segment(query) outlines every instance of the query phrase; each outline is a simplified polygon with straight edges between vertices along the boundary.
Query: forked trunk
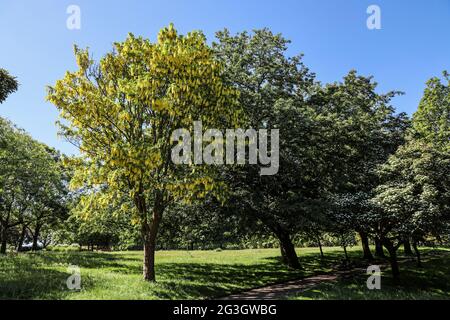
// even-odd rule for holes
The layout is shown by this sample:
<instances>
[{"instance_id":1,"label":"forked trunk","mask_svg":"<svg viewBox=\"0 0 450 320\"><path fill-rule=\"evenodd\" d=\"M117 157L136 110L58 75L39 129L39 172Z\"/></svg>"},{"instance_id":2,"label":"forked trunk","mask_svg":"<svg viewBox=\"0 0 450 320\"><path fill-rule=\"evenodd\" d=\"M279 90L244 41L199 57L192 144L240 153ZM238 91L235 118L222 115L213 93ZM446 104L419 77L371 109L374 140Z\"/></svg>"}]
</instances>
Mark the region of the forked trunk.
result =
<instances>
[{"instance_id":1,"label":"forked trunk","mask_svg":"<svg viewBox=\"0 0 450 320\"><path fill-rule=\"evenodd\" d=\"M375 239L375 256L380 258L384 258L386 257L384 253L382 241L376 238Z\"/></svg>"},{"instance_id":2,"label":"forked trunk","mask_svg":"<svg viewBox=\"0 0 450 320\"><path fill-rule=\"evenodd\" d=\"M386 248L389 254L389 260L394 281L394 282L398 282L400 277L400 273L398 264L397 255L397 249L390 240L384 239L383 244Z\"/></svg>"}]
</instances>

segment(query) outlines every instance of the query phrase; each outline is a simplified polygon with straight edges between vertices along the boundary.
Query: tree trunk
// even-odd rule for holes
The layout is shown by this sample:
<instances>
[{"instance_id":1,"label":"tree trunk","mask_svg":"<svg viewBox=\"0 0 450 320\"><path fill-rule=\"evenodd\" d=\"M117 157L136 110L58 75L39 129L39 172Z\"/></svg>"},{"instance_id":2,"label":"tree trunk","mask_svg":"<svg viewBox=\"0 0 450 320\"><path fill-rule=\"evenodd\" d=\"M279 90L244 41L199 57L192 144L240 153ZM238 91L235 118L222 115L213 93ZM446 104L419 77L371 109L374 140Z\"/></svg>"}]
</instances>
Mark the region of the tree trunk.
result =
<instances>
[{"instance_id":1,"label":"tree trunk","mask_svg":"<svg viewBox=\"0 0 450 320\"><path fill-rule=\"evenodd\" d=\"M287 256L284 248L281 243L281 240L280 243L280 249L281 261L285 264L287 264L288 263L287 258Z\"/></svg>"},{"instance_id":2,"label":"tree trunk","mask_svg":"<svg viewBox=\"0 0 450 320\"><path fill-rule=\"evenodd\" d=\"M377 238L374 239L375 243L375 256L380 258L384 258L386 257L384 253L382 242Z\"/></svg>"},{"instance_id":3,"label":"tree trunk","mask_svg":"<svg viewBox=\"0 0 450 320\"><path fill-rule=\"evenodd\" d=\"M412 251L410 242L408 238L405 238L404 243L404 251L405 255L414 255Z\"/></svg>"},{"instance_id":4,"label":"tree trunk","mask_svg":"<svg viewBox=\"0 0 450 320\"><path fill-rule=\"evenodd\" d=\"M3 227L2 226L0 233L1 243L0 250L0 254L6 254L7 240L7 228Z\"/></svg>"},{"instance_id":5,"label":"tree trunk","mask_svg":"<svg viewBox=\"0 0 450 320\"><path fill-rule=\"evenodd\" d=\"M348 255L345 244L343 247L345 258L345 260L348 264L349 260Z\"/></svg>"},{"instance_id":6,"label":"tree trunk","mask_svg":"<svg viewBox=\"0 0 450 320\"><path fill-rule=\"evenodd\" d=\"M288 232L279 228L277 229L276 235L279 240L280 245L280 249L283 261L286 264L290 267L295 269L299 269L300 265L297 254L296 255L295 247L292 242L290 236Z\"/></svg>"},{"instance_id":7,"label":"tree trunk","mask_svg":"<svg viewBox=\"0 0 450 320\"><path fill-rule=\"evenodd\" d=\"M20 236L18 241L16 250L17 252L21 252L22 250L22 248L26 233L26 226L24 226L26 225L22 226L22 228Z\"/></svg>"},{"instance_id":8,"label":"tree trunk","mask_svg":"<svg viewBox=\"0 0 450 320\"><path fill-rule=\"evenodd\" d=\"M398 282L399 281L400 273L397 258L397 250L394 246L392 242L390 240L384 239L383 244L386 248L389 253L389 259L391 267L392 274L393 276L394 282Z\"/></svg>"},{"instance_id":9,"label":"tree trunk","mask_svg":"<svg viewBox=\"0 0 450 320\"><path fill-rule=\"evenodd\" d=\"M321 258L325 257L324 256L324 255L321 242L320 239L320 238L318 235L317 240L320 251Z\"/></svg>"},{"instance_id":10,"label":"tree trunk","mask_svg":"<svg viewBox=\"0 0 450 320\"><path fill-rule=\"evenodd\" d=\"M421 258L420 252L417 245L417 241L415 240L413 240L413 246L417 259L417 265L419 268L422 267Z\"/></svg>"},{"instance_id":11,"label":"tree trunk","mask_svg":"<svg viewBox=\"0 0 450 320\"><path fill-rule=\"evenodd\" d=\"M39 225L37 225L35 230L33 234L33 240L32 247L32 251L36 251L38 250L38 246L37 244L40 231L41 226Z\"/></svg>"},{"instance_id":12,"label":"tree trunk","mask_svg":"<svg viewBox=\"0 0 450 320\"><path fill-rule=\"evenodd\" d=\"M363 232L359 232L359 233L361 240L363 251L363 259L371 261L372 259L373 261L373 256L370 250L369 241L367 234Z\"/></svg>"},{"instance_id":13,"label":"tree trunk","mask_svg":"<svg viewBox=\"0 0 450 320\"><path fill-rule=\"evenodd\" d=\"M153 212L152 219L153 220L149 223L145 220L142 225L142 229L144 244L144 261L143 272L144 280L153 282L156 281L155 274L155 260L156 240L160 222L162 217L163 209L159 205L155 205Z\"/></svg>"}]
</instances>

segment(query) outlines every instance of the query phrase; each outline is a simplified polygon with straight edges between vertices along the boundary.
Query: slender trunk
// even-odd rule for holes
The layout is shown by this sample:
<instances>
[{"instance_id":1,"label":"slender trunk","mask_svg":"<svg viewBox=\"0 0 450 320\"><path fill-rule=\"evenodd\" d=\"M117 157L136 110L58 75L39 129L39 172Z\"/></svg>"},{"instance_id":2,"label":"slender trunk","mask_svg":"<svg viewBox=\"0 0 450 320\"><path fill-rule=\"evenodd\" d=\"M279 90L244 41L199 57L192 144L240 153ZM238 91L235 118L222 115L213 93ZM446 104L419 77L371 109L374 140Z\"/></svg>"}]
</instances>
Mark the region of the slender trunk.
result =
<instances>
[{"instance_id":1,"label":"slender trunk","mask_svg":"<svg viewBox=\"0 0 450 320\"><path fill-rule=\"evenodd\" d=\"M382 242L377 238L374 239L375 243L375 256L380 258L384 258L386 257L384 253Z\"/></svg>"},{"instance_id":2,"label":"slender trunk","mask_svg":"<svg viewBox=\"0 0 450 320\"><path fill-rule=\"evenodd\" d=\"M6 254L7 240L7 228L2 226L0 232L1 243L0 250L0 254Z\"/></svg>"},{"instance_id":3,"label":"slender trunk","mask_svg":"<svg viewBox=\"0 0 450 320\"><path fill-rule=\"evenodd\" d=\"M412 246L413 246L417 259L417 265L419 268L422 267L421 258L420 252L417 245L417 241L415 240L413 240Z\"/></svg>"},{"instance_id":4,"label":"slender trunk","mask_svg":"<svg viewBox=\"0 0 450 320\"><path fill-rule=\"evenodd\" d=\"M349 260L348 255L345 244L343 247L345 258L345 260L348 264Z\"/></svg>"},{"instance_id":5,"label":"slender trunk","mask_svg":"<svg viewBox=\"0 0 450 320\"><path fill-rule=\"evenodd\" d=\"M24 226L26 225L22 226L21 234L20 235L17 245L16 251L18 252L22 251L22 248L26 233L26 226Z\"/></svg>"},{"instance_id":6,"label":"slender trunk","mask_svg":"<svg viewBox=\"0 0 450 320\"><path fill-rule=\"evenodd\" d=\"M414 255L412 251L410 242L408 238L405 238L404 241L404 251L405 255Z\"/></svg>"},{"instance_id":7,"label":"slender trunk","mask_svg":"<svg viewBox=\"0 0 450 320\"><path fill-rule=\"evenodd\" d=\"M156 240L160 222L162 217L163 210L161 206L155 205L153 212L152 219L151 223L143 222L142 226L142 230L144 241L144 261L143 272L144 280L153 282L156 281L155 274L155 260Z\"/></svg>"},{"instance_id":8,"label":"slender trunk","mask_svg":"<svg viewBox=\"0 0 450 320\"><path fill-rule=\"evenodd\" d=\"M359 232L359 233L361 240L363 251L363 259L371 261L372 259L373 261L373 256L370 250L369 241L367 234L364 232Z\"/></svg>"},{"instance_id":9,"label":"slender trunk","mask_svg":"<svg viewBox=\"0 0 450 320\"><path fill-rule=\"evenodd\" d=\"M399 280L400 274L397 257L397 250L394 246L392 242L390 240L384 239L383 244L386 248L389 254L389 259L391 267L392 274L393 276L394 282L398 282Z\"/></svg>"},{"instance_id":10,"label":"slender trunk","mask_svg":"<svg viewBox=\"0 0 450 320\"><path fill-rule=\"evenodd\" d=\"M280 229L282 228L278 228L276 235L279 240L281 253L283 261L286 264L290 267L295 269L299 269L300 265L297 254L296 255L295 247L292 242L289 233L285 230Z\"/></svg>"},{"instance_id":11,"label":"slender trunk","mask_svg":"<svg viewBox=\"0 0 450 320\"><path fill-rule=\"evenodd\" d=\"M321 258L325 257L324 256L324 255L321 242L320 239L320 238L318 235L317 240L320 251Z\"/></svg>"}]
</instances>

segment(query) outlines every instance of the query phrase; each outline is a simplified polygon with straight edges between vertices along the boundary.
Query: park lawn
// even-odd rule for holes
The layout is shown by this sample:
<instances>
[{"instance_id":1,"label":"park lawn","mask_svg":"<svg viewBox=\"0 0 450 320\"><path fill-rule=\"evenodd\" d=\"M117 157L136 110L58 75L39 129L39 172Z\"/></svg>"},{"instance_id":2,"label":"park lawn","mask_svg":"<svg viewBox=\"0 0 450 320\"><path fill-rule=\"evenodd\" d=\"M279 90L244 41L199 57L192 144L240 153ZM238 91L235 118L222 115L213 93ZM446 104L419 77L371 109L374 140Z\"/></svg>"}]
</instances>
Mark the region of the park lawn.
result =
<instances>
[{"instance_id":1,"label":"park lawn","mask_svg":"<svg viewBox=\"0 0 450 320\"><path fill-rule=\"evenodd\" d=\"M330 248L329 258L323 261L319 260L318 248L298 249L303 259L304 269L299 271L290 270L279 261L279 249L232 250L216 251L158 251L156 255L157 283L147 283L142 280L142 251L102 252L74 251L62 252L51 251L46 252L11 254L5 257L0 257L0 299L202 299L221 296L255 287L310 275L319 272L329 272L339 251ZM75 265L81 268L82 290L77 292L67 290L66 279L70 276L69 265Z\"/></svg>"},{"instance_id":2,"label":"park lawn","mask_svg":"<svg viewBox=\"0 0 450 320\"><path fill-rule=\"evenodd\" d=\"M368 276L362 273L352 277L342 279L334 283L324 283L291 297L294 300L326 299L365 300L379 299L384 300L405 299L409 300L422 299L450 299L450 249L437 249L421 248L423 263L422 268L417 268L416 261L412 258L402 257L400 261L400 265L401 279L399 284L394 285L389 266L382 267L381 290L367 290L366 283Z\"/></svg>"},{"instance_id":3,"label":"park lawn","mask_svg":"<svg viewBox=\"0 0 450 320\"><path fill-rule=\"evenodd\" d=\"M157 283L147 283L142 280L142 252L136 251L108 252L88 252L84 251L21 253L0 257L0 299L197 299L214 298L256 287L331 271L343 257L341 248L325 248L325 258L321 259L317 248L302 248L297 250L304 269L298 271L290 270L280 262L278 249L233 250L213 251L158 251L156 259L157 275ZM449 271L449 252L440 251L441 256L425 256L424 269L416 271L410 270L405 275L418 286L422 286L430 297L448 297ZM330 293L322 296L318 292L310 291L296 298L341 298L331 293L342 294L342 298L355 298L374 293L364 290L366 276L351 286L344 284L341 293L333 286L318 289ZM69 265L80 266L82 283L81 291L69 291L66 286L66 279L70 276ZM357 261L361 254L360 249L356 247L348 251L351 259ZM398 298L409 298L408 292ZM382 286L387 283L383 277Z\"/></svg>"}]
</instances>

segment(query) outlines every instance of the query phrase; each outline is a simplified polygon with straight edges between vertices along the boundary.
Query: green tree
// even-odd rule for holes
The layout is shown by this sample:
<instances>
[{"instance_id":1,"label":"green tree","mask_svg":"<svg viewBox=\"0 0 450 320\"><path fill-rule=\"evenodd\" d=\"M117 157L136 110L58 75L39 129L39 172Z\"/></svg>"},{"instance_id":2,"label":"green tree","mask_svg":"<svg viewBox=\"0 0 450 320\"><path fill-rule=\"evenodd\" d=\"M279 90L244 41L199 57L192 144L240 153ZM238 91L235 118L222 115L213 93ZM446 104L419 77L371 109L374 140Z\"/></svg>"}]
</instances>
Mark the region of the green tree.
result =
<instances>
[{"instance_id":1,"label":"green tree","mask_svg":"<svg viewBox=\"0 0 450 320\"><path fill-rule=\"evenodd\" d=\"M292 240L292 235L324 220L322 216L327 212L336 212L325 209L331 198L357 193L369 200L371 191L377 182L376 167L387 159L403 141L404 132L409 125L405 114L396 115L390 101L398 92L376 93L377 84L371 78L357 75L356 71L351 71L342 82L322 86L314 81L314 75L303 64L299 55L288 59L286 53L288 41L280 35L274 35L268 29L256 30L252 36L246 32L231 36L227 30L217 33L218 43L213 45L219 58L225 63L229 81L241 92L240 100L249 120L249 126L256 128L280 128L280 169L277 175L268 177L259 177L257 168L249 166L235 171L230 175L238 202L247 203L242 210L263 222L280 241L281 254L288 265L295 267L299 266ZM344 224L351 229L359 232L363 240L366 257L370 258L365 217L369 216L371 212L364 212L365 208L355 203L347 208L345 214L351 214L351 219L341 220L338 215L329 218L330 222Z\"/></svg>"},{"instance_id":2,"label":"green tree","mask_svg":"<svg viewBox=\"0 0 450 320\"><path fill-rule=\"evenodd\" d=\"M380 209L377 214L373 217L377 223L377 235L382 241L389 253L392 270L394 277L399 278L399 271L396 251L405 239L412 238L414 247L420 264L420 255L417 248L417 243L428 235L439 237L442 232L447 230L450 216L450 181L448 177L448 168L450 168L450 157L448 153L435 148L430 144L412 140L400 148L397 153L390 158L380 171L381 176L384 182L376 190L376 195L373 200Z\"/></svg>"},{"instance_id":3,"label":"green tree","mask_svg":"<svg viewBox=\"0 0 450 320\"><path fill-rule=\"evenodd\" d=\"M396 114L394 108L390 103L391 99L399 93L391 92L384 94L377 93L377 83L370 77L359 76L355 71L351 71L341 82L326 85L313 96L311 100L319 114L318 125L322 127L322 139L325 143L322 155L324 169L321 175L329 181L325 186L324 201L330 203L329 214L329 225L332 230L354 230L360 235L365 259L373 259L370 251L368 235L372 228L373 209L369 200L373 195L373 190L379 183L377 172L378 166L384 163L388 158L404 141L406 132L409 126L409 120L404 113Z\"/></svg>"},{"instance_id":4,"label":"green tree","mask_svg":"<svg viewBox=\"0 0 450 320\"><path fill-rule=\"evenodd\" d=\"M58 161L55 157L55 152L44 145L34 140L27 134L6 120L0 119L0 128L2 144L0 151L0 203L1 253L5 254L9 231L16 226L22 226L22 234L19 241L23 241L24 229L32 229L35 250L40 230L44 224L64 211L65 195L65 185Z\"/></svg>"},{"instance_id":5,"label":"green tree","mask_svg":"<svg viewBox=\"0 0 450 320\"><path fill-rule=\"evenodd\" d=\"M67 244L77 243L81 248L86 245L88 250L94 250L95 247L105 250L110 250L113 248L126 249L133 248L141 244L139 228L137 224L132 222L130 212L122 212L121 209L111 206L91 206L88 210L85 205L75 200L75 204L70 213L69 217L61 228L57 231L57 237L60 242Z\"/></svg>"},{"instance_id":6,"label":"green tree","mask_svg":"<svg viewBox=\"0 0 450 320\"><path fill-rule=\"evenodd\" d=\"M392 270L395 278L399 278L399 270L397 260L397 250L402 243L411 239L420 266L420 254L416 244L421 240L430 235L438 237L448 229L450 215L449 210L450 197L449 190L450 182L448 172L449 165L450 127L450 102L449 75L444 71L445 84L437 77L429 80L422 99L417 110L412 119L412 127L406 144L400 148L381 168L379 172L382 183L377 188L373 200L378 208L377 213L372 217L376 222L375 232L389 252Z\"/></svg>"},{"instance_id":7,"label":"green tree","mask_svg":"<svg viewBox=\"0 0 450 320\"><path fill-rule=\"evenodd\" d=\"M444 148L444 150L450 150L450 75L446 72L444 72L444 83L440 78L436 77L429 80L418 108L413 117L413 132L415 138L435 145L440 148Z\"/></svg>"},{"instance_id":8,"label":"green tree","mask_svg":"<svg viewBox=\"0 0 450 320\"><path fill-rule=\"evenodd\" d=\"M7 71L1 68L0 69L0 104L4 102L8 96L9 95L17 90L18 86L18 82L17 82L16 78L12 77Z\"/></svg>"},{"instance_id":9,"label":"green tree","mask_svg":"<svg viewBox=\"0 0 450 320\"><path fill-rule=\"evenodd\" d=\"M87 50L75 50L79 71L69 72L49 90L48 99L56 105L68 125L60 123L61 133L81 149L82 160L73 162L76 170L72 185L81 187L102 188L102 203L106 204L122 198L124 193L133 201L135 217L140 223L144 246L144 280L155 281L154 258L158 231L164 210L176 200L198 198L210 193L220 194L222 184L217 182L214 166L202 166L174 165L171 160L171 136L174 129L185 128L192 132L193 120L203 120L203 128L233 128L239 119L237 104L237 92L222 82L223 69L206 43L204 35L199 32L188 33L185 37L178 34L171 24L159 33L157 42L153 43L148 40L130 35L123 43L115 43L113 52L105 55L97 65L90 58Z\"/></svg>"},{"instance_id":10,"label":"green tree","mask_svg":"<svg viewBox=\"0 0 450 320\"><path fill-rule=\"evenodd\" d=\"M70 197L68 190L69 176L63 166L59 152L46 146L43 146L45 152L41 163L34 164L34 173L37 180L27 193L31 195L35 199L33 205L30 209L27 227L31 236L32 242L32 250L37 250L37 243L39 239L49 241L42 241L45 246L51 241L52 229L66 219L68 215L68 204ZM46 237L41 236L45 233Z\"/></svg>"},{"instance_id":11,"label":"green tree","mask_svg":"<svg viewBox=\"0 0 450 320\"><path fill-rule=\"evenodd\" d=\"M253 221L258 220L263 223L268 231L278 238L283 261L294 269L299 267L299 261L291 238L297 227L302 221L300 212L305 212L306 204L314 195L317 175L313 173L317 159L315 153L314 124L311 120L314 111L308 108L306 101L315 87L314 76L303 64L301 55L288 58L286 54L288 41L280 35L275 35L267 29L256 30L251 34L244 32L232 36L227 29L216 34L217 40L213 45L217 57L225 64L227 80L240 92L240 103L246 114L247 126L256 129L280 129L280 141L279 170L277 174L270 176L260 176L260 166L246 166L230 169L226 168L224 174L234 190L233 196L228 203L231 212L251 216Z\"/></svg>"}]
</instances>

